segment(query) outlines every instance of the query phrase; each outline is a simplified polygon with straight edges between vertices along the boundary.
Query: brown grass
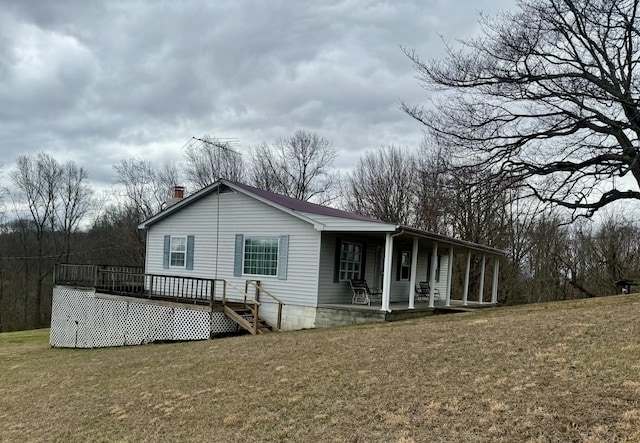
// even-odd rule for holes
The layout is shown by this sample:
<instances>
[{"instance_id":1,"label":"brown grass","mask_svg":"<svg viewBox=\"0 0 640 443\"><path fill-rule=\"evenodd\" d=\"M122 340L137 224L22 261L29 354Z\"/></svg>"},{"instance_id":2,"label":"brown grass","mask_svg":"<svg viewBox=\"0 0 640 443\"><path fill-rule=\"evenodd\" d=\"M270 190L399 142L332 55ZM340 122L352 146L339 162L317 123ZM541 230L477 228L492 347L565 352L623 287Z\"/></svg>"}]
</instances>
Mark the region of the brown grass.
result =
<instances>
[{"instance_id":1,"label":"brown grass","mask_svg":"<svg viewBox=\"0 0 640 443\"><path fill-rule=\"evenodd\" d=\"M565 442L640 441L640 294L568 302L540 304L426 318L406 322L267 335L235 337L202 342L88 350L50 349L46 330L0 334L0 441L263 441L372 441L399 442L448 441L498 441Z\"/></svg>"}]
</instances>

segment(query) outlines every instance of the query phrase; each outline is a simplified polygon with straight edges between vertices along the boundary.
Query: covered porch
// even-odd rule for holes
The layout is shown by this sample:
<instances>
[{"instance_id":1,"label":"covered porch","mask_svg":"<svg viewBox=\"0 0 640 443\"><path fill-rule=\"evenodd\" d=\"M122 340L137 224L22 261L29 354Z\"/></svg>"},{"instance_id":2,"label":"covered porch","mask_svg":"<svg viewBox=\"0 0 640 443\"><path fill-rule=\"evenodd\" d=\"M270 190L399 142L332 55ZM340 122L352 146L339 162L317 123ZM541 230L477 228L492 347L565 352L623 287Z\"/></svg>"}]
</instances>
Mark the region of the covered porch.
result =
<instances>
[{"instance_id":1,"label":"covered porch","mask_svg":"<svg viewBox=\"0 0 640 443\"><path fill-rule=\"evenodd\" d=\"M478 308L498 305L498 283L500 260L504 255L503 251L487 246L464 241L407 227L397 227L393 232L374 232L353 234L345 233L336 235L334 283L342 285L341 298L318 297L318 308L348 308L368 312L374 310L389 312L411 310L420 310ZM372 297L363 304L358 303L351 279L364 279L372 290ZM353 295L350 301L343 295Z\"/></svg>"},{"instance_id":2,"label":"covered porch","mask_svg":"<svg viewBox=\"0 0 640 443\"><path fill-rule=\"evenodd\" d=\"M421 248L426 247L430 256L428 274L428 283L429 289L427 307L432 308L436 307L436 291L439 291L438 304L448 308L455 305L480 307L486 303L493 305L497 305L499 262L504 253L489 247L447 238L433 234L428 234L415 230L402 230L397 236L408 236L411 240L410 281L407 297L408 301L407 309L416 309L416 286L419 282L417 268ZM382 285L382 297L380 309L390 312L394 309L391 303L391 272L393 261L395 234L387 233L385 237L385 272ZM454 272L454 262L456 255L464 257L465 261L462 296L459 300L452 297L452 292ZM477 294L471 293L470 277L473 255L480 265L477 290ZM490 301L485 300L485 286L488 261L492 261L493 273L490 290ZM439 269L442 261L446 263L445 283L444 294L436 288L438 276L443 274L443 270ZM447 257L446 261L440 259L443 255Z\"/></svg>"}]
</instances>

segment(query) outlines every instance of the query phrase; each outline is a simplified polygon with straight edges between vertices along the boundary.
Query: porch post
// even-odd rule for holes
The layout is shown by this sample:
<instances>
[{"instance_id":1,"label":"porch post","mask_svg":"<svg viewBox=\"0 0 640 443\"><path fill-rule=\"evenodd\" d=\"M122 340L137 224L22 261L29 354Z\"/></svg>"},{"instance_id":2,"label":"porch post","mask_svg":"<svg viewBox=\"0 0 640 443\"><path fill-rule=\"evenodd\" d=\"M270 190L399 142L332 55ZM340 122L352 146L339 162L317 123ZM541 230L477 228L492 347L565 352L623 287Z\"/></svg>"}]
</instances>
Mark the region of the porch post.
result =
<instances>
[{"instance_id":1,"label":"porch post","mask_svg":"<svg viewBox=\"0 0 640 443\"><path fill-rule=\"evenodd\" d=\"M430 276L429 287L430 285L429 298L429 306L430 308L434 307L435 281L437 267L438 249L438 243L435 241L432 250Z\"/></svg>"},{"instance_id":2,"label":"porch post","mask_svg":"<svg viewBox=\"0 0 640 443\"><path fill-rule=\"evenodd\" d=\"M383 311L388 311L390 302L390 294L391 274L392 268L393 246L393 238L391 233L387 233L386 236L385 247L384 264L383 287L381 309Z\"/></svg>"},{"instance_id":3,"label":"porch post","mask_svg":"<svg viewBox=\"0 0 640 443\"><path fill-rule=\"evenodd\" d=\"M415 295L416 277L417 267L418 251L418 247L419 239L416 237L414 237L413 242L412 254L411 263L411 272L409 292L409 309L414 309Z\"/></svg>"},{"instance_id":4,"label":"porch post","mask_svg":"<svg viewBox=\"0 0 640 443\"><path fill-rule=\"evenodd\" d=\"M469 250L467 254L466 267L465 278L463 296L463 304L465 307L468 303L468 296L469 282L470 272L471 254L471 250Z\"/></svg>"},{"instance_id":5,"label":"porch post","mask_svg":"<svg viewBox=\"0 0 640 443\"><path fill-rule=\"evenodd\" d=\"M495 305L497 302L498 279L499 273L499 257L496 256L494 259L494 270L492 286L492 292L491 303Z\"/></svg>"},{"instance_id":6,"label":"porch post","mask_svg":"<svg viewBox=\"0 0 640 443\"><path fill-rule=\"evenodd\" d=\"M483 254L481 264L480 278L479 299L479 304L483 303L484 284L485 276L486 256L487 255Z\"/></svg>"},{"instance_id":7,"label":"porch post","mask_svg":"<svg viewBox=\"0 0 640 443\"><path fill-rule=\"evenodd\" d=\"M449 252L448 267L447 279L446 296L446 301L445 305L450 307L451 298L452 276L454 253L453 246L450 246Z\"/></svg>"}]
</instances>

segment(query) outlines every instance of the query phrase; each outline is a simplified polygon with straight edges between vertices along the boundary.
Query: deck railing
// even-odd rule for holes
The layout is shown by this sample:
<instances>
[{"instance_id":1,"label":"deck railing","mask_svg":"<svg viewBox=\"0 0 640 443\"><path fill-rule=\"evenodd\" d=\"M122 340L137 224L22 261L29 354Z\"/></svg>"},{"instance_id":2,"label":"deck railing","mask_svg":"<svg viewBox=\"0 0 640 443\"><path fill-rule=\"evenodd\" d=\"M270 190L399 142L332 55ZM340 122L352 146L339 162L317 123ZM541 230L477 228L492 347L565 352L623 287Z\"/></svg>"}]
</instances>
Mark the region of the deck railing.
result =
<instances>
[{"instance_id":1,"label":"deck railing","mask_svg":"<svg viewBox=\"0 0 640 443\"><path fill-rule=\"evenodd\" d=\"M247 280L243 289L224 279L210 279L181 276L160 275L144 273L142 268L114 266L61 264L56 264L53 273L54 284L71 286L92 287L101 293L152 299L174 301L183 303L204 304L210 305L213 312L216 301L222 303L224 313L244 328L253 334L269 330L281 331L283 302L263 288L258 280ZM262 303L260 299L261 295L268 297L278 305L275 325L261 316L260 309ZM246 317L252 317L252 323ZM228 291L232 292L229 297Z\"/></svg>"},{"instance_id":2,"label":"deck railing","mask_svg":"<svg viewBox=\"0 0 640 443\"><path fill-rule=\"evenodd\" d=\"M147 298L171 300L201 304L207 304L212 302L215 291L213 279L152 274L146 274L142 268L118 266L90 265L55 264L53 277L54 284L87 287L94 287L101 292L112 294Z\"/></svg>"},{"instance_id":3,"label":"deck railing","mask_svg":"<svg viewBox=\"0 0 640 443\"><path fill-rule=\"evenodd\" d=\"M284 304L281 300L262 287L259 280L247 280L245 283L245 294L249 294L249 287L253 286L255 290L254 294L254 298L256 305L256 309L259 309L260 301L260 293L264 294L270 298L277 303L278 307L277 306L276 327L281 330L282 310Z\"/></svg>"}]
</instances>

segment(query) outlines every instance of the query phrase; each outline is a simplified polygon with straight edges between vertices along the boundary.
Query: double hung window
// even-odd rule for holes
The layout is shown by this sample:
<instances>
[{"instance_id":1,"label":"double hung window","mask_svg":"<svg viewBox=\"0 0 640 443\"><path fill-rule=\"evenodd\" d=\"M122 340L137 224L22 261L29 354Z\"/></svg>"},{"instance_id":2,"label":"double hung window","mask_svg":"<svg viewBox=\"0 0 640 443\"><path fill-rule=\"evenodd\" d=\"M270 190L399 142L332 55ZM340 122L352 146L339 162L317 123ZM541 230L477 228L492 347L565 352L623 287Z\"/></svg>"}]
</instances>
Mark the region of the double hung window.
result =
<instances>
[{"instance_id":1,"label":"double hung window","mask_svg":"<svg viewBox=\"0 0 640 443\"><path fill-rule=\"evenodd\" d=\"M180 236L164 235L163 250L163 256L162 263L163 269L178 268L189 270L193 270L194 264L194 245L195 237L192 235Z\"/></svg>"},{"instance_id":2,"label":"double hung window","mask_svg":"<svg viewBox=\"0 0 640 443\"><path fill-rule=\"evenodd\" d=\"M170 257L170 267L185 267L186 259L186 237L181 237L171 236Z\"/></svg>"}]
</instances>

